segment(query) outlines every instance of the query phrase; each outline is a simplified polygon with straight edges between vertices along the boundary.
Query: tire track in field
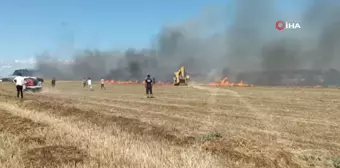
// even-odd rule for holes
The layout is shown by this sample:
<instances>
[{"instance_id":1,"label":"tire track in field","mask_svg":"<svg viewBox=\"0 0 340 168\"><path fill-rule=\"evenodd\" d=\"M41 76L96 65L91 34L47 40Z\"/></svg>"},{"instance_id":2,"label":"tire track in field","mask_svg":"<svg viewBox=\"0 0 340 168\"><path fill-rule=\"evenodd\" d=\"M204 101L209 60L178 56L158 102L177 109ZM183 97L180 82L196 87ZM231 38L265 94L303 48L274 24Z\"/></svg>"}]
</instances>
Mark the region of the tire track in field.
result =
<instances>
[{"instance_id":1,"label":"tire track in field","mask_svg":"<svg viewBox=\"0 0 340 168\"><path fill-rule=\"evenodd\" d=\"M226 93L230 93L228 94L234 97L237 97L242 104L246 107L252 112L259 112L259 110L246 101L242 96L235 91L229 89L225 89L213 88L201 86L192 86L197 89L209 91L212 96L210 96L208 100L208 104L215 104L217 95L221 95L221 92Z\"/></svg>"},{"instance_id":2,"label":"tire track in field","mask_svg":"<svg viewBox=\"0 0 340 168\"><path fill-rule=\"evenodd\" d=\"M258 121L261 121L261 124L265 127L259 128L255 128L244 127L248 130L252 130L255 132L264 132L267 134L272 135L278 137L276 138L275 139L276 143L282 143L279 141L284 141L286 140L291 141L296 143L297 139L289 137L288 138L285 134L289 134L291 137L293 133L289 133L285 131L284 135L281 131L274 129L274 128L270 126L273 125L274 120L273 115L266 113L263 112L259 109L255 107L245 100L242 95L241 95L235 91L229 89L223 88L224 89L217 88L213 88L201 86L196 86L195 88L203 90L206 90L210 92L212 96L208 99L208 101L213 107L216 97L216 93L220 92L219 94L220 96L221 92L226 95L226 93L231 96L236 97L240 100L240 101L248 110L256 115ZM318 145L322 146L327 145L325 146L330 146L334 148L339 148L340 144L338 143L328 142L324 144L319 143L321 144ZM286 119L296 124L296 123L300 122L301 124L301 121L291 117L286 117ZM309 124L318 124L325 125L324 123L318 122L318 123L311 121L307 121L309 122L304 122L302 123ZM310 140L308 139L302 138L300 137L299 139L305 142L310 142ZM338 126L337 124L327 124L329 125ZM314 140L313 143L315 143Z\"/></svg>"},{"instance_id":3,"label":"tire track in field","mask_svg":"<svg viewBox=\"0 0 340 168\"><path fill-rule=\"evenodd\" d=\"M221 94L221 93L230 95L230 96L238 98L241 103L251 112L257 116L257 117L261 122L264 126L264 128L271 132L275 132L276 134L280 134L279 132L275 130L271 127L270 126L273 121L273 116L270 114L265 114L255 107L245 100L240 94L235 91L229 89L223 88L225 89L207 87L205 86L191 86L194 88L201 90L205 90L210 92L212 96L210 96L208 100L207 99L209 105L213 107L215 105L216 101L216 97L217 93ZM210 110L215 111L217 110L212 108L212 109Z\"/></svg>"}]
</instances>

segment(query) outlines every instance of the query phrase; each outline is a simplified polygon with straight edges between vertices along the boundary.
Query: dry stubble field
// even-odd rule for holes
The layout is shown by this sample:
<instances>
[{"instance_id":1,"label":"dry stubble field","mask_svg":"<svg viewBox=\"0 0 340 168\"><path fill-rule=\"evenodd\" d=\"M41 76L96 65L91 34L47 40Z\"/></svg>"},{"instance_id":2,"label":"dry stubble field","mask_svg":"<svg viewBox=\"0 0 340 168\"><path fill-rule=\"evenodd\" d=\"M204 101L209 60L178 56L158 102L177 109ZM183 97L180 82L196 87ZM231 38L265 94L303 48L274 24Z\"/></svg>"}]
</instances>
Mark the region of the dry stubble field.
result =
<instances>
[{"instance_id":1,"label":"dry stubble field","mask_svg":"<svg viewBox=\"0 0 340 168\"><path fill-rule=\"evenodd\" d=\"M307 167L333 167L340 166L338 156L340 156L340 129L339 125L340 117L340 90L336 89L294 88L266 88L262 87L244 88L229 87L221 88L214 88L205 86L185 87L163 86L156 86L154 90L156 98L152 99L146 99L144 93L144 87L140 85L108 85L106 90L100 90L99 84L95 86L95 91L90 91L82 88L80 82L59 82L56 89L51 89L47 85L42 93L25 93L24 101L19 101L15 96L15 87L9 83L0 83L0 96L2 100L0 107L0 168L38 167L142 167L155 168L178 167L195 168L222 167L241 168L254 167L283 168L290 167L294 168Z\"/></svg>"}]
</instances>

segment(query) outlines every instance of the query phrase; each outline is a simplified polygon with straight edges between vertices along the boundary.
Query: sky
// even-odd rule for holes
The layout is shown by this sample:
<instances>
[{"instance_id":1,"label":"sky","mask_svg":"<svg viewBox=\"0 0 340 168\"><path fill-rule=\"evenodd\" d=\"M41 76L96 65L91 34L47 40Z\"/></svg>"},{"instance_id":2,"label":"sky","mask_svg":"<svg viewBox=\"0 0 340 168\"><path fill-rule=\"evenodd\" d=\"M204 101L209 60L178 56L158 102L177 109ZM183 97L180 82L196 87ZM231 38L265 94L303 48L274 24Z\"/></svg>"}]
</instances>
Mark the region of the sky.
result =
<instances>
[{"instance_id":1,"label":"sky","mask_svg":"<svg viewBox=\"0 0 340 168\"><path fill-rule=\"evenodd\" d=\"M71 53L76 49L92 48L105 49L125 49L131 47L137 48L148 47L152 38L158 33L162 26L170 23L174 23L189 19L199 14L202 9L208 5L227 5L227 0L145 0L141 1L135 0L31 0L27 1L21 0L0 0L0 64L4 62L11 62L15 60L30 60L37 54L47 51L56 55L62 59L69 58ZM282 7L293 10L294 5L286 5L289 3L282 3Z\"/></svg>"},{"instance_id":2,"label":"sky","mask_svg":"<svg viewBox=\"0 0 340 168\"><path fill-rule=\"evenodd\" d=\"M14 0L10 1L6 0L0 0L0 60L22 59L33 56L45 50L52 51L56 51L61 49L68 50L71 48L91 48L114 49L112 48L124 49L130 47L148 47L152 36L155 36L162 26L168 23L177 22L195 15L207 4L216 3L224 4L223 0L213 0L205 1L189 0L183 1L177 0L167 1L145 0L141 1L133 0L51 0L36 0L24 1Z\"/></svg>"}]
</instances>

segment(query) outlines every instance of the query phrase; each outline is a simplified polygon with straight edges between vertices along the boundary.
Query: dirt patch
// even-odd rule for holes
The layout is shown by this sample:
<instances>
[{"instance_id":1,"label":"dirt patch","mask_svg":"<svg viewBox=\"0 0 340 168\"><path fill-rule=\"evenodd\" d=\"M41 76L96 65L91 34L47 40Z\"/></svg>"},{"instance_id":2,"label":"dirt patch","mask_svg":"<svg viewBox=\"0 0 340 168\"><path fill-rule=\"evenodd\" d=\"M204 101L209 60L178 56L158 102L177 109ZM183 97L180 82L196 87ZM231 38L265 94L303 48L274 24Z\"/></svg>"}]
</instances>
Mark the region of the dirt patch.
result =
<instances>
[{"instance_id":1,"label":"dirt patch","mask_svg":"<svg viewBox=\"0 0 340 168\"><path fill-rule=\"evenodd\" d=\"M131 132L138 135L144 135L150 136L159 140L166 140L175 144L180 145L190 144L190 143L194 142L195 138L193 137L179 137L175 135L169 131L161 127L160 127L146 123L136 119L127 118L119 116L120 117L112 116L106 116L104 120L107 124L113 122L120 127L123 131L130 132ZM93 122L98 124L98 120ZM100 118L97 118L100 120L104 121Z\"/></svg>"},{"instance_id":2,"label":"dirt patch","mask_svg":"<svg viewBox=\"0 0 340 168\"><path fill-rule=\"evenodd\" d=\"M38 123L35 122L29 119L16 116L12 115L12 114L0 109L0 131L6 131L6 132L18 135L22 134L26 134L26 133L34 130L41 129L48 126L46 124Z\"/></svg>"},{"instance_id":3,"label":"dirt patch","mask_svg":"<svg viewBox=\"0 0 340 168\"><path fill-rule=\"evenodd\" d=\"M58 99L51 99L45 100L37 99L31 100L31 101L22 103L18 103L18 107L24 108L43 111L47 110L55 115L66 117L70 116L75 117L79 120L84 120L103 127L109 127L113 125L118 126L122 130L126 132L130 132L139 135L150 137L156 140L164 140L177 145L187 145L191 144L195 141L195 137L189 136L177 136L176 133L178 134L179 130L173 129L171 131L159 126L153 125L149 123L143 122L137 119L129 118L118 116L108 115L100 113L100 109L98 109L98 112L93 110L84 110L74 107L73 105Z\"/></svg>"},{"instance_id":4,"label":"dirt patch","mask_svg":"<svg viewBox=\"0 0 340 168\"><path fill-rule=\"evenodd\" d=\"M73 146L62 146L58 145L46 146L41 146L48 144L46 137L37 135L37 131L40 129L45 129L49 126L47 124L39 123L29 119L14 115L4 109L0 109L0 131L5 132L18 137L18 144L15 146L20 146L20 150L16 151L22 158L23 163L26 167L35 168L55 167L59 167L64 164L78 164L83 162L86 157L85 152L84 152ZM12 154L13 157L16 154ZM21 150L23 152L21 155Z\"/></svg>"},{"instance_id":5,"label":"dirt patch","mask_svg":"<svg viewBox=\"0 0 340 168\"><path fill-rule=\"evenodd\" d=\"M302 168L294 161L293 154L283 150L278 151L272 154L276 156L266 156L260 151L266 148L264 147L256 146L253 140L239 139L240 138L234 139L230 138L228 139L224 139L211 141L207 141L202 144L201 148L206 151L217 155L221 157L221 159L227 159L240 162L247 164L254 164L258 168L284 168L288 167L293 168Z\"/></svg>"},{"instance_id":6,"label":"dirt patch","mask_svg":"<svg viewBox=\"0 0 340 168\"><path fill-rule=\"evenodd\" d=\"M35 144L42 145L46 144L46 138L42 137L35 136L29 137L31 136L25 136L27 137L23 137L19 139L19 142L26 144Z\"/></svg>"},{"instance_id":7,"label":"dirt patch","mask_svg":"<svg viewBox=\"0 0 340 168\"><path fill-rule=\"evenodd\" d=\"M31 149L26 151L23 155L23 159L27 167L44 168L48 167L50 168L55 167L59 167L64 164L74 164L76 168L77 163L78 164L82 164L86 157L86 153L73 146L63 146L55 145L53 146L48 146L36 148Z\"/></svg>"}]
</instances>

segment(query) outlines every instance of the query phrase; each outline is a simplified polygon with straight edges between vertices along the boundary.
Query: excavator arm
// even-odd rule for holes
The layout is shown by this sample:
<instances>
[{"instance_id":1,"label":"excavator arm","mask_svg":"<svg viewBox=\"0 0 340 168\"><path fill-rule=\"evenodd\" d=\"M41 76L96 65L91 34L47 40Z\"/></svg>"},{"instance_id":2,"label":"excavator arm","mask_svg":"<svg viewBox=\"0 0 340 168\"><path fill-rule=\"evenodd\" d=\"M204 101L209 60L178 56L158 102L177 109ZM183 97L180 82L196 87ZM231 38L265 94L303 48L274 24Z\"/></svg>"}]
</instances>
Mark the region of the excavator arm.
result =
<instances>
[{"instance_id":1,"label":"excavator arm","mask_svg":"<svg viewBox=\"0 0 340 168\"><path fill-rule=\"evenodd\" d=\"M182 83L186 84L187 82L187 78L184 66L181 66L180 69L175 72L174 73L175 77L174 75L174 85L180 85L178 84Z\"/></svg>"},{"instance_id":2,"label":"excavator arm","mask_svg":"<svg viewBox=\"0 0 340 168\"><path fill-rule=\"evenodd\" d=\"M180 80L180 71L177 71L173 74L175 74L174 80L174 84L178 84Z\"/></svg>"}]
</instances>

